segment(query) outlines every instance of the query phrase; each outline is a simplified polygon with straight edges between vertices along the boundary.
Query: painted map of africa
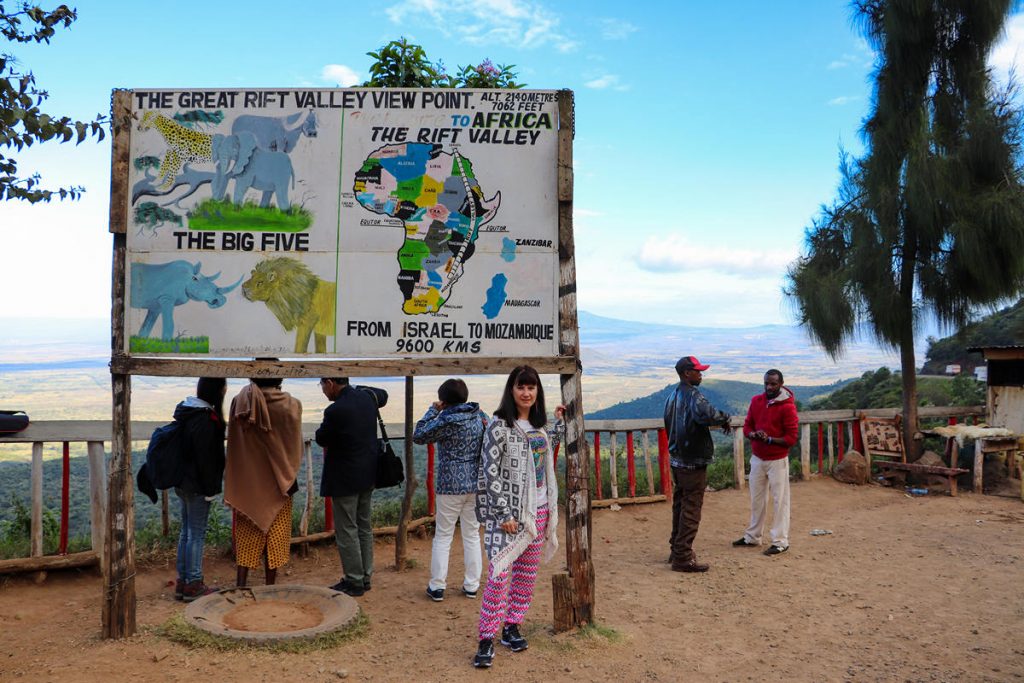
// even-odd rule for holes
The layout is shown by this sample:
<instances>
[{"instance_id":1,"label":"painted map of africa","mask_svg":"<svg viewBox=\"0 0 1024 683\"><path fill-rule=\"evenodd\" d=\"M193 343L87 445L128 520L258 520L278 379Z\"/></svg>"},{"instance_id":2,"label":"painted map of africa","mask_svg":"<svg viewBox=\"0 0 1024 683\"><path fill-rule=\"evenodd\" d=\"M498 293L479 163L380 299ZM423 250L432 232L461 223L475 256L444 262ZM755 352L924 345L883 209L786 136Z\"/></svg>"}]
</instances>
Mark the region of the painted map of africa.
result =
<instances>
[{"instance_id":1,"label":"painted map of africa","mask_svg":"<svg viewBox=\"0 0 1024 683\"><path fill-rule=\"evenodd\" d=\"M472 256L480 227L493 219L500 205L500 191L487 200L473 172L472 162L457 151L443 153L441 145L428 143L406 143L383 146L370 154L355 175L354 192L357 202L370 211L403 220L406 237L398 253L400 270L396 281L404 297L403 312L409 314L437 312L449 298L453 287L463 274L464 265Z\"/></svg>"}]
</instances>

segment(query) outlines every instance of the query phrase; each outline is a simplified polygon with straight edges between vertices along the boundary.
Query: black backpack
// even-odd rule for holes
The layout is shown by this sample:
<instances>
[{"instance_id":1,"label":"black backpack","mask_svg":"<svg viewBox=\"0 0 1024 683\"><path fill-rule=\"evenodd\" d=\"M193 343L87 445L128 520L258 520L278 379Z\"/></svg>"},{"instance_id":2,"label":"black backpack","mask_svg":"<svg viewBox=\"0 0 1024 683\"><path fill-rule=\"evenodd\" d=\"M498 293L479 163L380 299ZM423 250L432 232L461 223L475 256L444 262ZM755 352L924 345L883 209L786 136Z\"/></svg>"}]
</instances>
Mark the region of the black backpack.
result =
<instances>
[{"instance_id":1,"label":"black backpack","mask_svg":"<svg viewBox=\"0 0 1024 683\"><path fill-rule=\"evenodd\" d=\"M29 424L29 418L27 414L22 411L12 410L0 410L0 434L7 433L16 433L25 429Z\"/></svg>"},{"instance_id":2,"label":"black backpack","mask_svg":"<svg viewBox=\"0 0 1024 683\"><path fill-rule=\"evenodd\" d=\"M168 424L160 427L153 431L147 450L146 463L140 468L137 478L137 484L140 491L146 494L153 502L157 502L156 491L180 486L184 479L187 455L185 426L183 422L176 420Z\"/></svg>"}]
</instances>

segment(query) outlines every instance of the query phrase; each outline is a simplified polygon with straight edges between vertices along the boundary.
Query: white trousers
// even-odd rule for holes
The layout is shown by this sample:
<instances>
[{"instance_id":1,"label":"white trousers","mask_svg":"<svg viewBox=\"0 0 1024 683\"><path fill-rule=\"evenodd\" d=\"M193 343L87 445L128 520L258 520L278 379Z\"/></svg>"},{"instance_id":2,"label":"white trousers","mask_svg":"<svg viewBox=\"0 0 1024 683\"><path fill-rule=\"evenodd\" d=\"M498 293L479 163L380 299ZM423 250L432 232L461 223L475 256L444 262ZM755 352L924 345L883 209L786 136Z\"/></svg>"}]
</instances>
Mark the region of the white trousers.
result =
<instances>
[{"instance_id":1,"label":"white trousers","mask_svg":"<svg viewBox=\"0 0 1024 683\"><path fill-rule=\"evenodd\" d=\"M435 502L435 534L432 547L431 568L431 576L428 586L431 590L445 589L448 570L449 557L456 521L460 523L464 557L464 571L463 588L468 591L476 592L479 588L483 564L479 531L480 525L476 518L475 511L476 493L461 495L437 495Z\"/></svg>"},{"instance_id":2,"label":"white trousers","mask_svg":"<svg viewBox=\"0 0 1024 683\"><path fill-rule=\"evenodd\" d=\"M752 455L749 482L751 505L751 514L750 523L744 534L745 539L749 542L761 544L768 511L770 493L772 513L772 525L770 529L771 544L786 548L789 546L790 502L789 458L766 461Z\"/></svg>"}]
</instances>

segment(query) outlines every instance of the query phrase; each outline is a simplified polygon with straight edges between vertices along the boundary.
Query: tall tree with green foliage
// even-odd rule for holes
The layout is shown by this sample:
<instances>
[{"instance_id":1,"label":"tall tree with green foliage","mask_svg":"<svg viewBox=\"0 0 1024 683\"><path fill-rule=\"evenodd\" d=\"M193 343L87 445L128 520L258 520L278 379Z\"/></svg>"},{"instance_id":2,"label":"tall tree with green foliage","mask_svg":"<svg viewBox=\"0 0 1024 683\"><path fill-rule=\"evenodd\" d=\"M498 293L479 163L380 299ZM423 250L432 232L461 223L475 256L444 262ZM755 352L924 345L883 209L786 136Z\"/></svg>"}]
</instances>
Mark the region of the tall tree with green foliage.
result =
<instances>
[{"instance_id":1,"label":"tall tree with green foliage","mask_svg":"<svg viewBox=\"0 0 1024 683\"><path fill-rule=\"evenodd\" d=\"M459 66L456 75L447 74L444 64L431 62L422 46L412 43L403 37L386 44L377 50L366 53L374 60L370 68L370 77L362 87L487 88L520 89L525 84L515 82L519 75L513 71L514 65L494 65L489 58L477 65Z\"/></svg>"},{"instance_id":2,"label":"tall tree with green foliage","mask_svg":"<svg viewBox=\"0 0 1024 683\"><path fill-rule=\"evenodd\" d=\"M39 89L31 71L20 70L15 55L0 52L0 148L21 150L34 144L55 140L63 143L75 138L77 145L90 136L103 140L106 117L99 115L91 122L74 121L69 117L46 114L39 108L49 95L47 91ZM15 11L8 11L4 4L0 2L0 33L12 43L48 43L58 27L68 28L77 18L76 10L61 5L50 12L25 2L19 2ZM53 189L44 188L39 173L19 178L17 162L8 152L0 154L0 200L18 199L30 202L50 201L53 197L77 199L85 189L78 186Z\"/></svg>"},{"instance_id":3,"label":"tall tree with green foliage","mask_svg":"<svg viewBox=\"0 0 1024 683\"><path fill-rule=\"evenodd\" d=\"M806 253L790 266L787 293L796 304L799 320L832 357L838 356L863 322L882 344L899 349L901 357L905 441L912 461L921 450L913 438L918 423L914 344L915 323L928 311L945 324L962 325L978 306L994 305L1024 288L1024 190L1022 186L1020 114L1008 91L996 92L985 61L1011 12L1012 0L860 0L853 3L856 19L877 55L872 110L862 129L867 151L860 160L842 156L839 195L806 232Z\"/></svg>"}]
</instances>

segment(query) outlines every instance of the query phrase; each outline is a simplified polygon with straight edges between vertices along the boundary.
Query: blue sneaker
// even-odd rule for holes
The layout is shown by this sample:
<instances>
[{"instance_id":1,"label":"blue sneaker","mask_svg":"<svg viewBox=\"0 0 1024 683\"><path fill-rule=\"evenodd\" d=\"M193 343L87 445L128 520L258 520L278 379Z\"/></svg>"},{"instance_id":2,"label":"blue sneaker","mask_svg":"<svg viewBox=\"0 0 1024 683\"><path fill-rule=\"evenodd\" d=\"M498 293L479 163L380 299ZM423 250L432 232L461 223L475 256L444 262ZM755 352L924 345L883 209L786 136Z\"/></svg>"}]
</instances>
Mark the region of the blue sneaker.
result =
<instances>
[{"instance_id":1,"label":"blue sneaker","mask_svg":"<svg viewBox=\"0 0 1024 683\"><path fill-rule=\"evenodd\" d=\"M426 592L429 598L435 602L440 602L444 600L444 589L430 589L428 585Z\"/></svg>"}]
</instances>

